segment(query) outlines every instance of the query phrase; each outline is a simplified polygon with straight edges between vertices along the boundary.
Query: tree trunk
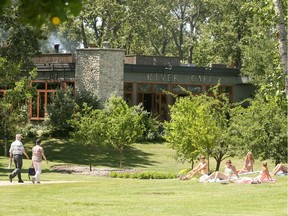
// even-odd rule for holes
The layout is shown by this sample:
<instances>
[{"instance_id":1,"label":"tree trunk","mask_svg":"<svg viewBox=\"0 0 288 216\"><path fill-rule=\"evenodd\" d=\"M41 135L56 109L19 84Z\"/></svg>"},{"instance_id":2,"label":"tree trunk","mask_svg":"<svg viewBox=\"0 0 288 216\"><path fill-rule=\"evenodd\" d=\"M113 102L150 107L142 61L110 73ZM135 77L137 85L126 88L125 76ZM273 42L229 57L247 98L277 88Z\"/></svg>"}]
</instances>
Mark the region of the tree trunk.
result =
<instances>
[{"instance_id":1,"label":"tree trunk","mask_svg":"<svg viewBox=\"0 0 288 216\"><path fill-rule=\"evenodd\" d=\"M92 157L91 153L92 151L92 147L88 146L90 147L87 148L88 150L87 154L89 155L87 155L89 159L89 169L91 173L92 169Z\"/></svg>"},{"instance_id":2,"label":"tree trunk","mask_svg":"<svg viewBox=\"0 0 288 216\"><path fill-rule=\"evenodd\" d=\"M216 163L216 169L215 167L216 171L219 171L221 162L222 161L221 158L217 158L217 160L215 157Z\"/></svg>"},{"instance_id":3,"label":"tree trunk","mask_svg":"<svg viewBox=\"0 0 288 216\"><path fill-rule=\"evenodd\" d=\"M7 138L5 135L5 137L4 140L5 138L4 145L4 156L7 157L8 155L8 149Z\"/></svg>"},{"instance_id":4,"label":"tree trunk","mask_svg":"<svg viewBox=\"0 0 288 216\"><path fill-rule=\"evenodd\" d=\"M123 150L121 149L119 150L120 154L120 169L123 169L123 162L124 164L123 160L124 156L123 154Z\"/></svg>"},{"instance_id":5,"label":"tree trunk","mask_svg":"<svg viewBox=\"0 0 288 216\"><path fill-rule=\"evenodd\" d=\"M239 46L238 46L236 50L236 61L235 59L236 64L236 68L241 69L242 65L241 52L241 50ZM242 38L242 34L240 29L238 29L237 37L238 39L238 43L240 42Z\"/></svg>"},{"instance_id":6,"label":"tree trunk","mask_svg":"<svg viewBox=\"0 0 288 216\"><path fill-rule=\"evenodd\" d=\"M194 161L195 160L191 159L191 167L193 170L194 166Z\"/></svg>"},{"instance_id":7,"label":"tree trunk","mask_svg":"<svg viewBox=\"0 0 288 216\"><path fill-rule=\"evenodd\" d=\"M189 48L189 52L188 63L191 64L192 64L193 56L193 52L194 46L192 46Z\"/></svg>"},{"instance_id":8,"label":"tree trunk","mask_svg":"<svg viewBox=\"0 0 288 216\"><path fill-rule=\"evenodd\" d=\"M278 20L276 28L277 28L278 41L279 45L279 52L285 75L285 86L286 96L288 93L288 79L287 74L288 76L287 65L287 31L285 25L284 16L283 12L282 1L280 0L273 0L274 5L274 9L277 16L278 16Z\"/></svg>"},{"instance_id":9,"label":"tree trunk","mask_svg":"<svg viewBox=\"0 0 288 216\"><path fill-rule=\"evenodd\" d=\"M83 20L81 20L81 32L83 43L84 48L88 48L86 35L84 25Z\"/></svg>"},{"instance_id":10,"label":"tree trunk","mask_svg":"<svg viewBox=\"0 0 288 216\"><path fill-rule=\"evenodd\" d=\"M8 155L8 150L7 135L8 137L7 128L7 117L6 108L3 109L5 110L4 113L5 111L4 118L4 156L7 157Z\"/></svg>"}]
</instances>

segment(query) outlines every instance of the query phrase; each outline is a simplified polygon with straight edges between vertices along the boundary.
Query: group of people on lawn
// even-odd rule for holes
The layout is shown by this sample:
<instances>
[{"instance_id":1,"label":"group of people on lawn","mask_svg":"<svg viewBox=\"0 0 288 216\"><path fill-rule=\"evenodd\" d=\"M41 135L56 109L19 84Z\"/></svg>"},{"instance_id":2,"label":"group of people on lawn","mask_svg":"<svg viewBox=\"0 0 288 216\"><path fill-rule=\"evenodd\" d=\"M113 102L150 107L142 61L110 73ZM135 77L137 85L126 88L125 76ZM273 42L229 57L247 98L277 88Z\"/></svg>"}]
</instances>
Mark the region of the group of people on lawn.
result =
<instances>
[{"instance_id":1,"label":"group of people on lawn","mask_svg":"<svg viewBox=\"0 0 288 216\"><path fill-rule=\"evenodd\" d=\"M202 175L200 179L203 182L207 181L208 182L213 182L226 180L234 182L235 178L233 177L237 177L236 180L239 179L239 174L246 174L253 173L254 169L254 160L252 152L248 152L244 160L244 165L242 169L238 170L236 168L232 163L231 160L227 160L225 166L224 173L218 171L211 173L213 174L208 175L207 164L205 160L205 156L201 156L199 164L189 172L185 175L180 177L181 180L189 180L198 173ZM262 161L262 169L260 173L261 174L254 178L247 178L243 179L242 183L254 183L271 182L276 181L271 177L279 172L288 173L288 167L282 164L278 164L270 174L269 172L266 161Z\"/></svg>"},{"instance_id":2,"label":"group of people on lawn","mask_svg":"<svg viewBox=\"0 0 288 216\"><path fill-rule=\"evenodd\" d=\"M203 176L200 178L202 182L208 181L213 182L225 180L232 181L236 180L232 177L236 176L239 180L239 174L246 174L253 173L254 169L254 160L252 152L248 152L244 160L244 165L242 169L238 170L232 164L231 160L227 160L226 163L224 173L217 171L209 175L208 174L207 164L205 160L205 156L201 156L199 164L193 169L185 175L179 178L182 180L188 180L192 178L195 174L199 173ZM9 167L11 167L12 160L14 160L15 166L15 170L8 176L11 183L14 176L18 176L18 183L23 183L21 176L21 172L23 160L23 154L29 159L29 157L26 152L21 141L21 134L16 134L16 140L12 143L9 151L10 155L10 160ZM262 169L260 175L254 178L243 178L242 181L236 181L243 183L254 183L271 182L276 181L271 177L279 172L288 173L288 167L282 164L278 164L271 173L269 173L266 161L262 161ZM34 167L36 174L32 178L32 183L40 183L40 175L42 171L42 158L48 163L43 149L40 145L42 140L36 139L36 145L32 149L32 166Z\"/></svg>"}]
</instances>

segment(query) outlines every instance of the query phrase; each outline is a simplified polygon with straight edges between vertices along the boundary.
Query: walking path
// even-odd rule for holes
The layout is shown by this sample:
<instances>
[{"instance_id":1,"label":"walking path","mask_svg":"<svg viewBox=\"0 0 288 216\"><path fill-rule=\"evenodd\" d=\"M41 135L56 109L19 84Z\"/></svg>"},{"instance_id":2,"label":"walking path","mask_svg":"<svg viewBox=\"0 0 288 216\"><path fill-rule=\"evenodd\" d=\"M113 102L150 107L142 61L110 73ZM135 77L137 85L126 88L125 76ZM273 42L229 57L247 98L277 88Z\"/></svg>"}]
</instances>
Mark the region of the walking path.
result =
<instances>
[{"instance_id":1,"label":"walking path","mask_svg":"<svg viewBox=\"0 0 288 216\"><path fill-rule=\"evenodd\" d=\"M8 186L23 185L29 185L33 184L32 182L28 180L24 181L24 183L18 183L18 181L13 181L12 183L8 180L6 181L0 181L0 186ZM41 184L36 184L34 185L50 184L58 184L67 183L71 183L80 182L78 181L41 181Z\"/></svg>"}]
</instances>

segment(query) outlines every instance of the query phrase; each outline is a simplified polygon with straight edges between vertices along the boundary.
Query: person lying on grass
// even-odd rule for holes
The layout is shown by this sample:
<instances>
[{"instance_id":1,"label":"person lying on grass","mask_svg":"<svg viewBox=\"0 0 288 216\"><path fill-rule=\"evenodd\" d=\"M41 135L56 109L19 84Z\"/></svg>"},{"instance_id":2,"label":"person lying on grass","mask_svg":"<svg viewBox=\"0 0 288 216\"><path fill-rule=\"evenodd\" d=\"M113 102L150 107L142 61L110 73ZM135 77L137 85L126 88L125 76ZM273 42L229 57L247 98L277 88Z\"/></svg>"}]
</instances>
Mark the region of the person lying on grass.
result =
<instances>
[{"instance_id":1,"label":"person lying on grass","mask_svg":"<svg viewBox=\"0 0 288 216\"><path fill-rule=\"evenodd\" d=\"M271 173L271 176L274 176L276 173L281 172L285 173L286 175L288 173L288 169L287 166L286 166L282 164L277 164L276 166Z\"/></svg>"},{"instance_id":2,"label":"person lying on grass","mask_svg":"<svg viewBox=\"0 0 288 216\"><path fill-rule=\"evenodd\" d=\"M212 179L216 182L217 179L222 180L230 180L233 175L235 175L239 178L238 172L237 171L234 165L233 166L231 160L227 160L226 163L224 173L222 173L218 171L212 173L206 180Z\"/></svg>"},{"instance_id":3,"label":"person lying on grass","mask_svg":"<svg viewBox=\"0 0 288 216\"><path fill-rule=\"evenodd\" d=\"M179 180L187 180L191 179L194 175L200 172L203 175L207 175L207 164L205 160L205 156L202 155L200 158L200 161L198 165L184 176L179 178L181 179Z\"/></svg>"}]
</instances>

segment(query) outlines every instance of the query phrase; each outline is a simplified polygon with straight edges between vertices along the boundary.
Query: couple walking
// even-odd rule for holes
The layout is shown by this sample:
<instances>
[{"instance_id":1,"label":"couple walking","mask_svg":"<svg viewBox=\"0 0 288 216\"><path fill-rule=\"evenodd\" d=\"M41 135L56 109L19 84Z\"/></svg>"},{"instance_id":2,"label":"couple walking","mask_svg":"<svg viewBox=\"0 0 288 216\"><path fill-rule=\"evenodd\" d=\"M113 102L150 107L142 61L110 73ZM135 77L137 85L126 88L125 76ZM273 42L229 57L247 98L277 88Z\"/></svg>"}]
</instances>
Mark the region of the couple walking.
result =
<instances>
[{"instance_id":1,"label":"couple walking","mask_svg":"<svg viewBox=\"0 0 288 216\"><path fill-rule=\"evenodd\" d=\"M23 181L21 176L23 161L23 156L24 154L28 160L29 158L21 141L22 137L20 134L16 134L16 140L12 143L9 151L10 155L10 159L9 166L10 168L12 163L12 158L14 161L15 167L14 171L10 174L9 175L9 180L11 183L13 179L17 174L18 178L18 183L22 183L25 181ZM32 177L32 182L35 183L35 182L40 183L40 175L42 171L42 156L47 163L48 163L42 147L41 146L41 141L42 140L38 139L36 140L36 144L32 149L32 164L35 170L36 175Z\"/></svg>"}]
</instances>

